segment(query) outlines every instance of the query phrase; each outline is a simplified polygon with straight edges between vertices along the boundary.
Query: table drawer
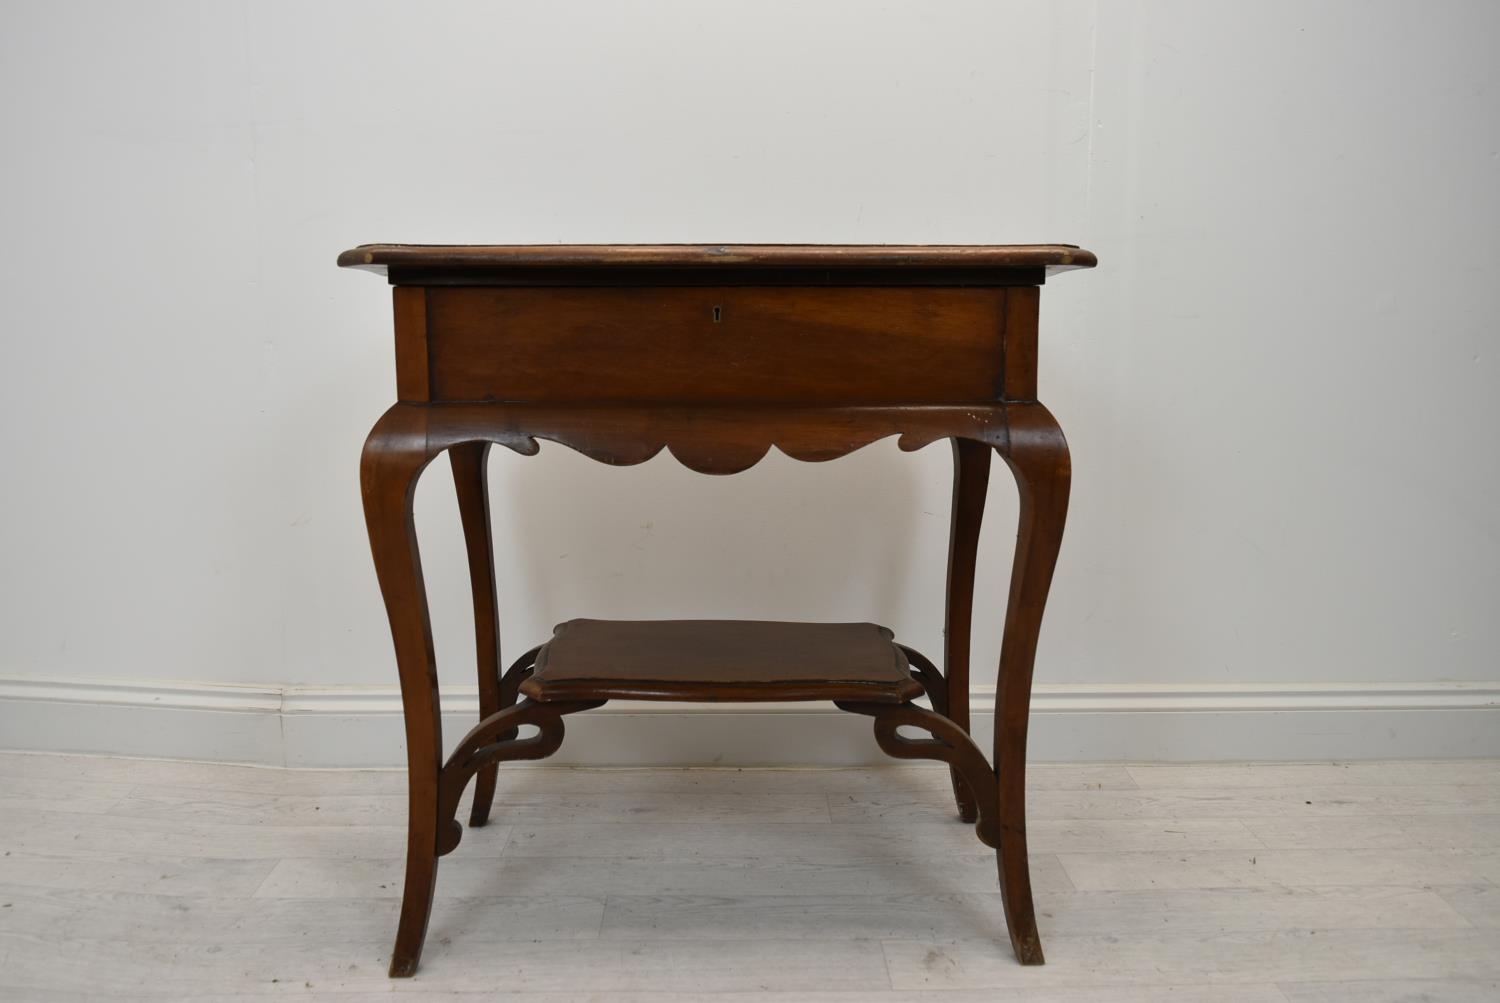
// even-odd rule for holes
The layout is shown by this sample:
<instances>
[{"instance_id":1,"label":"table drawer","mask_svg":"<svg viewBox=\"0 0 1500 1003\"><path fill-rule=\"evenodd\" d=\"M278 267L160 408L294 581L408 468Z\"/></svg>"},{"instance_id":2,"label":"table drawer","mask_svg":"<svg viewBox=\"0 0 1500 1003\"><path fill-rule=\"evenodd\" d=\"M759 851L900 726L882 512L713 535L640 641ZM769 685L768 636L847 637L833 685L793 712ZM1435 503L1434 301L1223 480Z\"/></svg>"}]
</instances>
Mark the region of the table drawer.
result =
<instances>
[{"instance_id":1,"label":"table drawer","mask_svg":"<svg viewBox=\"0 0 1500 1003\"><path fill-rule=\"evenodd\" d=\"M999 398L1007 388L1003 363L1007 345L1035 339L1036 288L828 287L429 287L397 288L398 337L402 398L440 401L881 404L983 401Z\"/></svg>"}]
</instances>

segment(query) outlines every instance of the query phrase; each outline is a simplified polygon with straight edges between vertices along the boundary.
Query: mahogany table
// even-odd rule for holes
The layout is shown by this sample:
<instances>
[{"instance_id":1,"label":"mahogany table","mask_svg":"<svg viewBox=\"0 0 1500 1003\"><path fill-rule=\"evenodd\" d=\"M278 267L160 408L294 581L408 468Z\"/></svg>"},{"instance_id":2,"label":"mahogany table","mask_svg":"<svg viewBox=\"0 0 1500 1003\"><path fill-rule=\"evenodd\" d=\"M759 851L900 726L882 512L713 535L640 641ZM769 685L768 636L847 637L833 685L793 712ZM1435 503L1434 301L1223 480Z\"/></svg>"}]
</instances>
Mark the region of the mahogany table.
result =
<instances>
[{"instance_id":1,"label":"mahogany table","mask_svg":"<svg viewBox=\"0 0 1500 1003\"><path fill-rule=\"evenodd\" d=\"M997 855L1004 910L1014 951L1021 964L1042 964L1029 878L1024 805L1025 752L1034 654L1067 511L1069 453L1057 421L1035 398L1039 288L1052 272L1095 265L1093 254L1072 246L450 246L366 245L342 253L337 263L385 274L394 288L397 401L375 424L362 453L361 482L368 533L394 640L403 700L409 775L408 841L404 897L389 974L408 977L416 971L429 917L439 859L460 843L457 802L476 776L470 827L487 823L500 761L545 758L564 740L563 718L615 699L701 701L825 700L872 719L879 747L896 758L937 760L949 764L958 814ZM665 448L695 472L730 475L753 466L773 445L799 460L826 461L893 434L904 451L950 439L954 474L942 670L877 624L570 620L502 671L486 471L492 442L531 456L548 439L610 464L639 464ZM412 513L414 485L427 463L448 451L466 540L476 626L481 719L444 761L431 628ZM1019 524L999 667L992 767L969 735L969 653L976 552L993 450L1009 467L1020 490ZM903 726L931 735L917 740L898 733Z\"/></svg>"}]
</instances>

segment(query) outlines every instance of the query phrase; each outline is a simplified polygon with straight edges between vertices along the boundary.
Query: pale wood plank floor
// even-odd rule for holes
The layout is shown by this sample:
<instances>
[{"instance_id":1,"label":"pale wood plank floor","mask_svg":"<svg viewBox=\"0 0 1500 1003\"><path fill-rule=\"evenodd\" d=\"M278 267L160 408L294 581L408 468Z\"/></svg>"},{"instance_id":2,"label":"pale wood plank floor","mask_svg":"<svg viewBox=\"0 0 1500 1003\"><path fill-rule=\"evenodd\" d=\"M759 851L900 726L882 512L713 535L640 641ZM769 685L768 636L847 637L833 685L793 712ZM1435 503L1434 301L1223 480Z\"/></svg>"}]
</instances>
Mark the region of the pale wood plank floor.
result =
<instances>
[{"instance_id":1,"label":"pale wood plank floor","mask_svg":"<svg viewBox=\"0 0 1500 1003\"><path fill-rule=\"evenodd\" d=\"M1500 761L1170 766L1033 766L1032 773L1033 874L1048 966L1023 970L1009 955L991 855L953 815L943 768L809 771L503 769L493 825L470 833L439 870L439 897L420 976L396 983L384 977L400 890L405 778L397 772L296 771L83 757L0 753L0 1000L182 999L198 1001L268 995L352 999L393 992L412 1000L803 1001L1189 1001L1302 1003L1500 1000Z\"/></svg>"}]
</instances>

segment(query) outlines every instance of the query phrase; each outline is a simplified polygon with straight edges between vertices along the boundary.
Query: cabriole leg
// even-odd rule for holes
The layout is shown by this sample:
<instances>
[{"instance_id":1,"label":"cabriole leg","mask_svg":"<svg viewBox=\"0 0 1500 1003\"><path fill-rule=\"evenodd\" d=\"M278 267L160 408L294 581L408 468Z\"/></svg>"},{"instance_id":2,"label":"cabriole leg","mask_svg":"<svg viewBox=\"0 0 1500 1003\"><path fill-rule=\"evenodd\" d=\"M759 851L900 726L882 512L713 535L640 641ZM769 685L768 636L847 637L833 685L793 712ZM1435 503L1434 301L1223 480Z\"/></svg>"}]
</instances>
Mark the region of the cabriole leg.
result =
<instances>
[{"instance_id":1,"label":"cabriole leg","mask_svg":"<svg viewBox=\"0 0 1500 1003\"><path fill-rule=\"evenodd\" d=\"M1038 403L1008 408L1009 446L1000 453L1015 477L1019 495L1018 529L999 668L994 745L1000 824L998 860L1002 897L1013 947L1021 964L1042 964L1044 960L1036 925L1029 871L1025 816L1026 747L1032 679L1039 632L1063 534L1070 488L1070 456L1062 431L1048 411Z\"/></svg>"},{"instance_id":2,"label":"cabriole leg","mask_svg":"<svg viewBox=\"0 0 1500 1003\"><path fill-rule=\"evenodd\" d=\"M413 493L418 476L430 459L421 417L393 408L375 427L366 442L361 461L361 484L366 521L373 557L392 632L403 700L408 764L408 835L405 880L399 925L389 971L392 977L411 976L417 968L428 923L437 870L438 800L442 742L438 687L429 615L412 512Z\"/></svg>"}]
</instances>

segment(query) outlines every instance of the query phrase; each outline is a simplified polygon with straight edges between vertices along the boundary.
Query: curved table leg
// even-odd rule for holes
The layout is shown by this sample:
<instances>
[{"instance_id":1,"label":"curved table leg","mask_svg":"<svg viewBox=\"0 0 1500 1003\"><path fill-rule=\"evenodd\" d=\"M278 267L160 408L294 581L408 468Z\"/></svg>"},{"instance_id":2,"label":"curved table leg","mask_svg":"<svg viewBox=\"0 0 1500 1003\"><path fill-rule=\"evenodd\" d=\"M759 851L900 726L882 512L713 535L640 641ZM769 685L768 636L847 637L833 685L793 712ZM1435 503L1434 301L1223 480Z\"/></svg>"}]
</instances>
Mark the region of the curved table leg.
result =
<instances>
[{"instance_id":1,"label":"curved table leg","mask_svg":"<svg viewBox=\"0 0 1500 1003\"><path fill-rule=\"evenodd\" d=\"M952 442L954 469L945 609L944 662L948 695L946 709L939 710L966 732L970 729L970 657L973 599L978 546L991 466L991 446L974 440L954 438ZM968 822L975 821L977 809L974 792L967 790L959 772L953 769L951 778L960 818Z\"/></svg>"},{"instance_id":2,"label":"curved table leg","mask_svg":"<svg viewBox=\"0 0 1500 1003\"><path fill-rule=\"evenodd\" d=\"M405 881L399 925L390 967L391 977L410 976L415 972L427 928L437 871L438 787L442 742L437 679L428 608L412 512L413 489L421 472L431 458L422 424L392 410L375 426L364 447L361 462L361 485L367 527L377 573L392 632L403 698L408 765L408 835Z\"/></svg>"},{"instance_id":3,"label":"curved table leg","mask_svg":"<svg viewBox=\"0 0 1500 1003\"><path fill-rule=\"evenodd\" d=\"M487 475L487 462L491 447L490 442L470 442L451 447L449 454L466 546L474 613L480 719L494 714L515 702L514 696L506 703L501 682L500 644L497 597ZM498 767L491 765L481 770L476 781L469 823L472 828L486 825L493 801Z\"/></svg>"},{"instance_id":4,"label":"curved table leg","mask_svg":"<svg viewBox=\"0 0 1500 1003\"><path fill-rule=\"evenodd\" d=\"M994 749L1000 819L999 871L1003 902L1013 947L1021 964L1041 964L1044 960L1036 925L1029 872L1025 816L1026 745L1033 671L1040 627L1064 531L1070 485L1070 455L1062 431L1050 413L1040 403L1009 409L1009 446L1000 452L1016 479L1019 496L1018 529L999 668Z\"/></svg>"}]
</instances>

